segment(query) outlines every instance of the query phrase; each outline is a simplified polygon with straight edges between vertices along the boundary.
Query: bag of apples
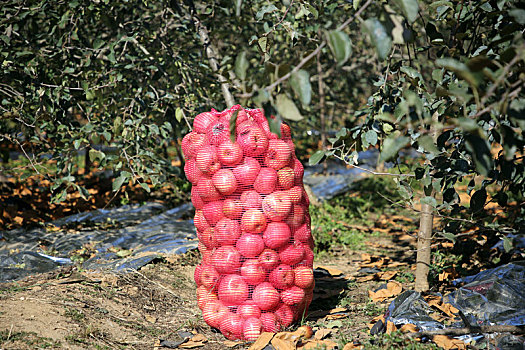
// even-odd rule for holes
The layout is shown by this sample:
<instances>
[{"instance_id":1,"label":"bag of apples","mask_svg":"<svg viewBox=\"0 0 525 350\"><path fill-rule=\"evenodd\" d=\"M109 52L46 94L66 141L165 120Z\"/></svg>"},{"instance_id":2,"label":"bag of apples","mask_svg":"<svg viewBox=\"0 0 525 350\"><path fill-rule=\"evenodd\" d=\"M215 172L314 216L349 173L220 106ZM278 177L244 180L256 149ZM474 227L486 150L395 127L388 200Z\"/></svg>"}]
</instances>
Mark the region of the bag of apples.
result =
<instances>
[{"instance_id":1,"label":"bag of apples","mask_svg":"<svg viewBox=\"0 0 525 350\"><path fill-rule=\"evenodd\" d=\"M289 125L281 124L281 138L270 131L269 124L260 109L244 109L238 105L222 112L214 111L202 113L195 117L192 131L182 139L182 148L185 159L185 174L192 184L191 199L196 210L194 220L197 232L202 261L195 269L198 305L207 324L218 329L229 339L256 340L262 332L277 332L305 316L312 298L314 285L313 270L313 241L310 228L309 201L303 186L304 167L296 157ZM233 143L230 135L230 119L235 115L231 128L236 134Z\"/></svg>"}]
</instances>

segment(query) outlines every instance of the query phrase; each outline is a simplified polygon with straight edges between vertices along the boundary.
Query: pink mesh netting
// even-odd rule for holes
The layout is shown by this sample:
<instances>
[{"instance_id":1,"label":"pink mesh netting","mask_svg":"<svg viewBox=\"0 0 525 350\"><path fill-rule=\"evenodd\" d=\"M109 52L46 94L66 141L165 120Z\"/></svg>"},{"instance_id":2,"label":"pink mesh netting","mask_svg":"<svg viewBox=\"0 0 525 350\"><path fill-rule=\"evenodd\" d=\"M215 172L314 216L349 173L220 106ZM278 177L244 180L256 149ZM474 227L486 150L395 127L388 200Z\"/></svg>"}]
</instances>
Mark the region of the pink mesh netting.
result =
<instances>
[{"instance_id":1,"label":"pink mesh netting","mask_svg":"<svg viewBox=\"0 0 525 350\"><path fill-rule=\"evenodd\" d=\"M197 230L202 261L195 269L198 305L207 324L218 329L229 339L256 340L263 331L277 332L304 317L312 300L314 284L313 271L313 240L310 227L309 201L303 186L304 167L296 157L290 127L283 123L281 127L281 138L272 133L262 111L258 109L245 109L238 105L222 112L214 111L202 113L195 117L192 131L182 139L182 148L186 162L185 171L188 180L192 183L191 200L196 209L194 223ZM235 110L239 110L235 125L235 143L230 140L230 120Z\"/></svg>"}]
</instances>

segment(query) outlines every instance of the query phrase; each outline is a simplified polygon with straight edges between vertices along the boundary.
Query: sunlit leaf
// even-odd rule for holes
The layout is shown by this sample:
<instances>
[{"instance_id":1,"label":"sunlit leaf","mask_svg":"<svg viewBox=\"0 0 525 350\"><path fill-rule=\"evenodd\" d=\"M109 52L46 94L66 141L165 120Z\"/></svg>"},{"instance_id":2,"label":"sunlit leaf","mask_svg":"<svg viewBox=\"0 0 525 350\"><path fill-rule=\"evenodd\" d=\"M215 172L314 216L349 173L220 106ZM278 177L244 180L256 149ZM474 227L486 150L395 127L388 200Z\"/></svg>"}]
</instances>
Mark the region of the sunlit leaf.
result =
<instances>
[{"instance_id":1,"label":"sunlit leaf","mask_svg":"<svg viewBox=\"0 0 525 350\"><path fill-rule=\"evenodd\" d=\"M396 2L403 12L409 23L413 22L417 19L419 7L418 2L417 0L396 0Z\"/></svg>"},{"instance_id":2,"label":"sunlit leaf","mask_svg":"<svg viewBox=\"0 0 525 350\"><path fill-rule=\"evenodd\" d=\"M302 104L305 106L309 105L311 101L312 88L310 82L310 77L307 71L303 70L298 71L293 73L289 81L290 85L295 93L299 98Z\"/></svg>"},{"instance_id":3,"label":"sunlit leaf","mask_svg":"<svg viewBox=\"0 0 525 350\"><path fill-rule=\"evenodd\" d=\"M376 50L377 53L380 60L384 60L390 52L392 45L392 40L383 24L376 18L370 18L364 21L363 26L364 31L368 34L371 41Z\"/></svg>"},{"instance_id":4,"label":"sunlit leaf","mask_svg":"<svg viewBox=\"0 0 525 350\"><path fill-rule=\"evenodd\" d=\"M325 151L319 150L314 153L314 154L310 156L309 161L309 165L315 165L319 163L325 156Z\"/></svg>"},{"instance_id":5,"label":"sunlit leaf","mask_svg":"<svg viewBox=\"0 0 525 350\"><path fill-rule=\"evenodd\" d=\"M387 161L397 156L398 152L408 144L410 140L408 137L398 135L397 132L390 135L383 143L381 152L380 157L382 161Z\"/></svg>"},{"instance_id":6,"label":"sunlit leaf","mask_svg":"<svg viewBox=\"0 0 525 350\"><path fill-rule=\"evenodd\" d=\"M295 104L286 94L281 94L276 97L275 107L279 113L284 119L288 119L294 121L299 121L303 119L303 117Z\"/></svg>"},{"instance_id":7,"label":"sunlit leaf","mask_svg":"<svg viewBox=\"0 0 525 350\"><path fill-rule=\"evenodd\" d=\"M235 72L238 78L244 81L246 78L246 73L249 66L249 62L247 59L247 55L246 51L242 51L237 57L235 61Z\"/></svg>"},{"instance_id":8,"label":"sunlit leaf","mask_svg":"<svg viewBox=\"0 0 525 350\"><path fill-rule=\"evenodd\" d=\"M342 31L332 30L327 33L328 43L331 50L338 63L339 66L343 65L350 57L352 54L352 43L348 35Z\"/></svg>"}]
</instances>

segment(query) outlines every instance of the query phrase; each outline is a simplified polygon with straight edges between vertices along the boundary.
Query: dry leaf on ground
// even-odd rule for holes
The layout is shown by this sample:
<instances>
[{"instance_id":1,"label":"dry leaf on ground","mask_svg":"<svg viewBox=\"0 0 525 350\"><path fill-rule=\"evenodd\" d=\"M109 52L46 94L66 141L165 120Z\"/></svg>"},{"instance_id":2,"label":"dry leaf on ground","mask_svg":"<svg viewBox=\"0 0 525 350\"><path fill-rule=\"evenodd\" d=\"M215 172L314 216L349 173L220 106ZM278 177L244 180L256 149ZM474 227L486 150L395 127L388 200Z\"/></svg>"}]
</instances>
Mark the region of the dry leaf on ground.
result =
<instances>
[{"instance_id":1,"label":"dry leaf on ground","mask_svg":"<svg viewBox=\"0 0 525 350\"><path fill-rule=\"evenodd\" d=\"M337 343L331 340L321 340L317 341L309 341L298 347L297 348L297 349L306 350L323 349L330 350L335 349L339 346L338 345Z\"/></svg>"},{"instance_id":2,"label":"dry leaf on ground","mask_svg":"<svg viewBox=\"0 0 525 350\"><path fill-rule=\"evenodd\" d=\"M369 291L369 297L375 302L380 302L390 297L399 295L402 291L402 286L399 282L393 281L389 282L388 282L385 289L381 289L374 292L375 291Z\"/></svg>"},{"instance_id":3,"label":"dry leaf on ground","mask_svg":"<svg viewBox=\"0 0 525 350\"><path fill-rule=\"evenodd\" d=\"M261 350L265 348L270 342L274 336L275 334L276 333L264 332L263 332L255 342L250 346L248 350Z\"/></svg>"},{"instance_id":4,"label":"dry leaf on ground","mask_svg":"<svg viewBox=\"0 0 525 350\"><path fill-rule=\"evenodd\" d=\"M383 271L385 272L380 272L378 275L380 280L390 280L396 276L398 272L396 271Z\"/></svg>"},{"instance_id":5,"label":"dry leaf on ground","mask_svg":"<svg viewBox=\"0 0 525 350\"><path fill-rule=\"evenodd\" d=\"M407 323L409 324L404 324L400 329L401 332L404 333L413 333L418 332L418 327L413 324Z\"/></svg>"},{"instance_id":6,"label":"dry leaf on ground","mask_svg":"<svg viewBox=\"0 0 525 350\"><path fill-rule=\"evenodd\" d=\"M341 276L345 273L343 271L336 268L331 267L327 266L318 265L314 266L314 269L320 269L324 270L329 273L332 277L336 277Z\"/></svg>"},{"instance_id":7,"label":"dry leaf on ground","mask_svg":"<svg viewBox=\"0 0 525 350\"><path fill-rule=\"evenodd\" d=\"M291 341L275 337L271 340L271 342L272 346L276 349L283 350L295 350L296 346L294 341Z\"/></svg>"},{"instance_id":8,"label":"dry leaf on ground","mask_svg":"<svg viewBox=\"0 0 525 350\"><path fill-rule=\"evenodd\" d=\"M322 340L323 339L330 335L332 333L332 329L324 328L322 329L320 329L315 332L314 339L318 340Z\"/></svg>"},{"instance_id":9,"label":"dry leaf on ground","mask_svg":"<svg viewBox=\"0 0 525 350\"><path fill-rule=\"evenodd\" d=\"M342 350L347 350L360 349L358 350L364 349L364 346L362 344L358 343L353 343L353 342L351 343L347 343Z\"/></svg>"},{"instance_id":10,"label":"dry leaf on ground","mask_svg":"<svg viewBox=\"0 0 525 350\"><path fill-rule=\"evenodd\" d=\"M223 345L228 346L226 347L232 348L242 343L238 341L236 341L227 340L223 342Z\"/></svg>"},{"instance_id":11,"label":"dry leaf on ground","mask_svg":"<svg viewBox=\"0 0 525 350\"><path fill-rule=\"evenodd\" d=\"M446 350L455 349L462 350L466 350L467 348L465 343L459 339L451 338L445 335L435 335L432 340L437 345L445 349Z\"/></svg>"}]
</instances>

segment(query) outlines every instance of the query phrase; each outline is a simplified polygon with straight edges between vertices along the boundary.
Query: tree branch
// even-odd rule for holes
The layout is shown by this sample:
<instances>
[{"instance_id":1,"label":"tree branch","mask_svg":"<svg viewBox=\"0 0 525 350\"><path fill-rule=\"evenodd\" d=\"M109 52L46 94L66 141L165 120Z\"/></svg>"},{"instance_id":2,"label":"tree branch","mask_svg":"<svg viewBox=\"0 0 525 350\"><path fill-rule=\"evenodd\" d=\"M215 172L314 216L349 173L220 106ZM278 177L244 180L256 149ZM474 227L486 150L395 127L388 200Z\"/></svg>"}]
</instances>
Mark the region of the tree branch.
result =
<instances>
[{"instance_id":1,"label":"tree branch","mask_svg":"<svg viewBox=\"0 0 525 350\"><path fill-rule=\"evenodd\" d=\"M456 336L469 334L476 333L500 333L507 332L517 334L525 334L525 326L499 325L491 325L489 326L476 326L461 328L447 328L438 330L418 332L412 333L408 333L407 336L415 338L430 337L437 335L451 335Z\"/></svg>"},{"instance_id":2,"label":"tree branch","mask_svg":"<svg viewBox=\"0 0 525 350\"><path fill-rule=\"evenodd\" d=\"M284 81L288 79L295 73L300 70L303 66L320 52L327 44L326 40L323 40L319 46L313 51L308 55L301 60L292 70L278 79L273 83L263 89L267 91L270 91ZM353 16L349 18L342 24L336 30L342 30L351 23L374 1L368 0ZM251 98L256 91L252 91L254 92L239 95L239 97L244 98Z\"/></svg>"},{"instance_id":3,"label":"tree branch","mask_svg":"<svg viewBox=\"0 0 525 350\"><path fill-rule=\"evenodd\" d=\"M192 18L195 23L196 30L200 38L201 42L205 49L206 54L210 63L212 70L217 76L219 83L220 83L223 96L228 107L232 107L235 103L234 99L229 89L229 84L226 79L219 71L219 64L218 62L219 56L215 47L211 42L208 34L208 30L196 16L192 14Z\"/></svg>"}]
</instances>

